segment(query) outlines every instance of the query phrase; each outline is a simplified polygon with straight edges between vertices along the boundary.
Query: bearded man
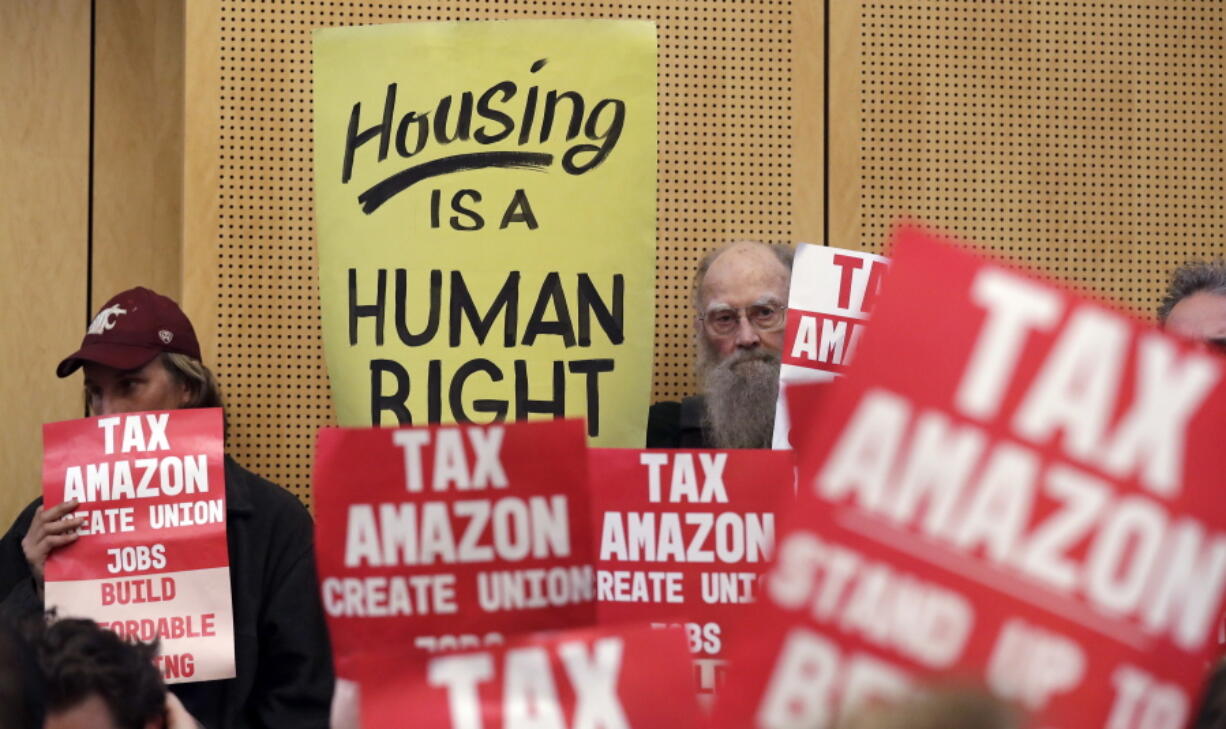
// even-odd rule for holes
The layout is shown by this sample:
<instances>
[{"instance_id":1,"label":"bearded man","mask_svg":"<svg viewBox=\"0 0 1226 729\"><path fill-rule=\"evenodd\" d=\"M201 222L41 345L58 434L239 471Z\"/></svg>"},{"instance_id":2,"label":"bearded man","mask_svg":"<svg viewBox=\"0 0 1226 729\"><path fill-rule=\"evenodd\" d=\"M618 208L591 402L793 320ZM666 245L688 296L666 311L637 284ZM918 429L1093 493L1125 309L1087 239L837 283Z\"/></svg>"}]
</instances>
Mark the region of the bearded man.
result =
<instances>
[{"instance_id":1,"label":"bearded man","mask_svg":"<svg viewBox=\"0 0 1226 729\"><path fill-rule=\"evenodd\" d=\"M793 253L788 247L745 241L731 244L705 255L695 274L693 303L696 309L697 372L702 392L679 403L667 402L654 404L650 411L646 446L653 448L770 448L778 390L781 353L785 335L786 311Z\"/></svg>"}]
</instances>

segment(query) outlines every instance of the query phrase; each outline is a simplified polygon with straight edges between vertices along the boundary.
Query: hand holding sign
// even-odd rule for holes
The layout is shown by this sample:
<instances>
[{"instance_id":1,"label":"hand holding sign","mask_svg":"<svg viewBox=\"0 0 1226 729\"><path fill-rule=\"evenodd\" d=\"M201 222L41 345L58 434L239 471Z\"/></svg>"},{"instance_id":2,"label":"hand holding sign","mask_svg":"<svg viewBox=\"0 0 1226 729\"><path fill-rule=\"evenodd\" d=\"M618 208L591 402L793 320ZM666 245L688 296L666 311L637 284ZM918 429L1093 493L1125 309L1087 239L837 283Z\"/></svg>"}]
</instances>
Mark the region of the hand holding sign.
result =
<instances>
[{"instance_id":1,"label":"hand holding sign","mask_svg":"<svg viewBox=\"0 0 1226 729\"><path fill-rule=\"evenodd\" d=\"M78 528L83 524L83 518L70 515L80 504L74 498L50 508L45 506L37 508L30 527L21 543L23 552L38 586L41 595L44 578L44 565L47 558L54 549L70 544L78 538Z\"/></svg>"}]
</instances>

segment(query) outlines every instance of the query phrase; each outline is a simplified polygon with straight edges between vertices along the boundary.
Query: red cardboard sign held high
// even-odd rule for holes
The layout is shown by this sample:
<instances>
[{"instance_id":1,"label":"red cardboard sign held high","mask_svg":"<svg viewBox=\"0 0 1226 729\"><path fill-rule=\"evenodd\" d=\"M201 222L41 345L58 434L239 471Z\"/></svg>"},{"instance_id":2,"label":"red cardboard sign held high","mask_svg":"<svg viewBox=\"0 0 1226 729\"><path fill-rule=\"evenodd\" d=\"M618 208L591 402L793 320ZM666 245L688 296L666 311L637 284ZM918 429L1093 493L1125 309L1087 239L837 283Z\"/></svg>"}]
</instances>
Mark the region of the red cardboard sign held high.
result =
<instances>
[{"instance_id":1,"label":"red cardboard sign held high","mask_svg":"<svg viewBox=\"0 0 1226 729\"><path fill-rule=\"evenodd\" d=\"M158 665L167 683L223 679L235 676L233 619L227 540L222 418L220 408L182 410L101 416L44 425L43 494L46 508L74 499L81 504L70 516L83 518L77 541L51 552L45 566L45 603L61 617L87 617L125 637L142 641L159 640Z\"/></svg>"},{"instance_id":2,"label":"red cardboard sign held high","mask_svg":"<svg viewBox=\"0 0 1226 729\"><path fill-rule=\"evenodd\" d=\"M853 359L857 344L866 328L888 267L889 259L866 252L800 243L796 247L790 283L785 339L780 368L780 396L777 406L772 445L776 449L790 449L790 423L786 406L786 388L796 384L833 381L847 370Z\"/></svg>"},{"instance_id":3,"label":"red cardboard sign held high","mask_svg":"<svg viewBox=\"0 0 1226 729\"><path fill-rule=\"evenodd\" d=\"M401 726L409 716L413 726L434 729L501 729L505 727L535 727L546 729L699 729L698 713L688 670L689 659L681 629L654 630L643 625L617 628L592 628L522 636L492 650L432 656L408 662L390 660L378 664L361 686L361 715L363 727Z\"/></svg>"},{"instance_id":4,"label":"red cardboard sign held high","mask_svg":"<svg viewBox=\"0 0 1226 729\"><path fill-rule=\"evenodd\" d=\"M904 228L896 238L891 273L850 375L822 395L822 411L798 446L800 507L780 535L776 563L765 580L758 636L734 649L732 675L739 690L726 692L718 716L722 725L770 728L828 726L851 706L937 677L971 679L1025 708L1042 728L1182 729L1193 709L1211 653L1226 580L1226 509L1222 508L1221 476L1226 472L1226 385L1222 360L1109 308L955 247L917 230ZM802 418L810 392L796 388L790 410Z\"/></svg>"},{"instance_id":5,"label":"red cardboard sign held high","mask_svg":"<svg viewBox=\"0 0 1226 729\"><path fill-rule=\"evenodd\" d=\"M318 572L338 673L351 679L364 677L355 660L384 653L401 657L425 651L471 648L502 643L505 634L588 625L594 622L591 551L588 537L587 464L582 420L561 420L524 423L403 428L325 428L318 435L313 483Z\"/></svg>"},{"instance_id":6,"label":"red cardboard sign held high","mask_svg":"<svg viewBox=\"0 0 1226 729\"><path fill-rule=\"evenodd\" d=\"M723 682L729 630L755 613L759 578L772 557L778 517L794 501L792 453L762 450L686 451L601 449L589 451L593 517L592 535L596 552L597 614L601 623L649 621L657 625L684 624L694 660L694 674L700 698L711 698Z\"/></svg>"}]
</instances>

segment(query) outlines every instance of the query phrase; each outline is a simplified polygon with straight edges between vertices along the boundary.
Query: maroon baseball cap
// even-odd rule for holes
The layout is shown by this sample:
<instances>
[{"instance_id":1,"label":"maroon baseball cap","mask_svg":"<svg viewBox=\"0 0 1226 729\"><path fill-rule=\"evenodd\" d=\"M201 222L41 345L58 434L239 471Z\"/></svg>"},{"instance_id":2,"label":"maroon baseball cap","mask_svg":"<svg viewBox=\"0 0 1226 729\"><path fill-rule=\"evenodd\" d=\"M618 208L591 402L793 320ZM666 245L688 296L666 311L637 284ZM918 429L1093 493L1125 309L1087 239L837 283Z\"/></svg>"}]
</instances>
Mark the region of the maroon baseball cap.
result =
<instances>
[{"instance_id":1,"label":"maroon baseball cap","mask_svg":"<svg viewBox=\"0 0 1226 729\"><path fill-rule=\"evenodd\" d=\"M201 359L199 345L191 323L175 301L148 289L137 287L117 294L106 303L93 319L79 349L61 362L56 370L59 377L65 377L71 374L85 362L92 362L123 370L135 369L145 365L162 352L178 353Z\"/></svg>"}]
</instances>

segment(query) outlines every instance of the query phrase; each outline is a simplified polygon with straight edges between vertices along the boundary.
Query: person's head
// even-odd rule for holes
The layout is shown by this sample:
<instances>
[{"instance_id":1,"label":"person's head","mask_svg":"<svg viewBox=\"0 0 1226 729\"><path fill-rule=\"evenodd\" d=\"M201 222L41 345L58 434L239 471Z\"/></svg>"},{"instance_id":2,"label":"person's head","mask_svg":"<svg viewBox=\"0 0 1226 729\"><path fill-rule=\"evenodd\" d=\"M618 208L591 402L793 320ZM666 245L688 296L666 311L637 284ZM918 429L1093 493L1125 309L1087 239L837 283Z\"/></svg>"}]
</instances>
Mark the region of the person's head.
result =
<instances>
[{"instance_id":1,"label":"person's head","mask_svg":"<svg viewBox=\"0 0 1226 729\"><path fill-rule=\"evenodd\" d=\"M1226 261L1194 262L1183 265L1174 271L1165 296L1158 310L1159 320L1164 329L1172 333L1202 342L1216 349L1226 351Z\"/></svg>"},{"instance_id":2,"label":"person's head","mask_svg":"<svg viewBox=\"0 0 1226 729\"><path fill-rule=\"evenodd\" d=\"M48 626L40 641L38 656L46 687L46 729L155 729L163 724L166 690L154 661L156 645L126 642L113 632L100 627L91 620L61 619Z\"/></svg>"},{"instance_id":3,"label":"person's head","mask_svg":"<svg viewBox=\"0 0 1226 729\"><path fill-rule=\"evenodd\" d=\"M80 368L84 370L87 399L92 415L104 415L138 411L221 406L220 391L213 375L201 361L199 346L191 323L175 302L148 289L138 287L118 294L106 303L92 321L79 349L60 363L56 374L65 378Z\"/></svg>"},{"instance_id":4,"label":"person's head","mask_svg":"<svg viewBox=\"0 0 1226 729\"><path fill-rule=\"evenodd\" d=\"M697 370L706 399L708 433L714 446L726 448L769 447L777 398L780 358L785 335L786 311L793 253L789 247L742 241L711 252L701 260L694 279L694 304L696 308Z\"/></svg>"},{"instance_id":5,"label":"person's head","mask_svg":"<svg viewBox=\"0 0 1226 729\"><path fill-rule=\"evenodd\" d=\"M710 252L700 262L694 279L694 303L697 310L696 324L700 340L711 355L718 360L733 355L739 350L762 348L778 351L783 347L784 323L792 263L793 251L787 247L748 241L740 241Z\"/></svg>"}]
</instances>

